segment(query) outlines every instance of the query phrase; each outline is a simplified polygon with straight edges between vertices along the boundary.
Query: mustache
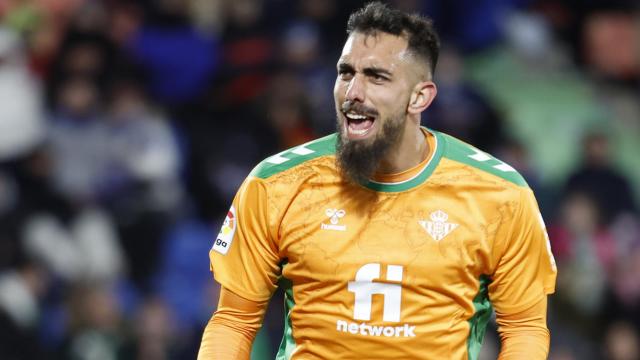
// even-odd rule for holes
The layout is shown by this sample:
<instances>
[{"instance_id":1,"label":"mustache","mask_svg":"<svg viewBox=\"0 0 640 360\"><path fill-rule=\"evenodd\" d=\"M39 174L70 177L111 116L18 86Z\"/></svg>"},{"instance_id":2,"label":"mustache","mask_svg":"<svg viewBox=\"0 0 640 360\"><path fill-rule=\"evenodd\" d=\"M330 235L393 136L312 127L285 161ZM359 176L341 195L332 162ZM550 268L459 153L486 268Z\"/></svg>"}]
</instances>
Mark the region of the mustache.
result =
<instances>
[{"instance_id":1,"label":"mustache","mask_svg":"<svg viewBox=\"0 0 640 360\"><path fill-rule=\"evenodd\" d=\"M347 100L341 106L341 111L345 113L351 111L371 117L376 117L378 114L377 110L366 106L360 103Z\"/></svg>"}]
</instances>

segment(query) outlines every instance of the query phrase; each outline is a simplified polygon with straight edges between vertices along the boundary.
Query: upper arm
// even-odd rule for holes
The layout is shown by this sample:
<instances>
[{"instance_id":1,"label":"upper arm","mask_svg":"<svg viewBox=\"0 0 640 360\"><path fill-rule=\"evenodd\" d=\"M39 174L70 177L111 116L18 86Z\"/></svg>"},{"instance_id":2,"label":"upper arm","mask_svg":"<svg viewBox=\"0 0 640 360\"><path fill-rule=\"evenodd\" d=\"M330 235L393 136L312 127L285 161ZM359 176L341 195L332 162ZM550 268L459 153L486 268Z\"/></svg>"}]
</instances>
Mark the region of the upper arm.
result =
<instances>
[{"instance_id":1,"label":"upper arm","mask_svg":"<svg viewBox=\"0 0 640 360\"><path fill-rule=\"evenodd\" d=\"M268 196L266 186L261 179L250 177L242 185L237 193L230 210L210 252L211 268L217 281L225 288L246 299L256 301L263 301L269 299L276 287L278 278L280 274L280 260L268 214Z\"/></svg>"},{"instance_id":2,"label":"upper arm","mask_svg":"<svg viewBox=\"0 0 640 360\"><path fill-rule=\"evenodd\" d=\"M497 263L489 289L489 297L496 311L497 315L518 313L531 307L549 294L555 291L556 268L545 227L532 191L527 188L521 188L518 202L511 221L507 222L497 234L496 242L503 242L501 247L496 246L495 258Z\"/></svg>"}]
</instances>

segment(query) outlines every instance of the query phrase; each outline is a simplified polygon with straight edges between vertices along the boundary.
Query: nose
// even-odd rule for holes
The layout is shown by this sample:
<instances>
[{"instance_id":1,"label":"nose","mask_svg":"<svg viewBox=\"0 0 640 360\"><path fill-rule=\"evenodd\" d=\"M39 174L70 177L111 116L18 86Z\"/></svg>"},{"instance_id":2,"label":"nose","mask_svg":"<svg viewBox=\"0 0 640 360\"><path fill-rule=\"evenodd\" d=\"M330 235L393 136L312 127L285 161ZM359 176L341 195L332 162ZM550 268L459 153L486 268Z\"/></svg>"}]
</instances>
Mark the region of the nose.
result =
<instances>
[{"instance_id":1,"label":"nose","mask_svg":"<svg viewBox=\"0 0 640 360\"><path fill-rule=\"evenodd\" d=\"M363 80L359 74L355 74L350 81L347 88L346 93L346 100L353 101L364 102L365 98L365 84Z\"/></svg>"}]
</instances>

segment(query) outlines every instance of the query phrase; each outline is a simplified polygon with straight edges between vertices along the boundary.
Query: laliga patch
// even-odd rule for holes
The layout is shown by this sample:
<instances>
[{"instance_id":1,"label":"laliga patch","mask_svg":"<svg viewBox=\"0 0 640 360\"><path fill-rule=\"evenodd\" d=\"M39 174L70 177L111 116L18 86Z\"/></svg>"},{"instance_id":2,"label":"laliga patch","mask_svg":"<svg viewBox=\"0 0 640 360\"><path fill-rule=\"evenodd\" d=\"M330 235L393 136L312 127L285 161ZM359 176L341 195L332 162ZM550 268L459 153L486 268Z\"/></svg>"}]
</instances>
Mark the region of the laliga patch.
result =
<instances>
[{"instance_id":1,"label":"laliga patch","mask_svg":"<svg viewBox=\"0 0 640 360\"><path fill-rule=\"evenodd\" d=\"M212 248L212 249L224 255L228 252L230 246L234 236L237 225L237 221L235 209L233 204L227 214L227 215L219 232Z\"/></svg>"}]
</instances>

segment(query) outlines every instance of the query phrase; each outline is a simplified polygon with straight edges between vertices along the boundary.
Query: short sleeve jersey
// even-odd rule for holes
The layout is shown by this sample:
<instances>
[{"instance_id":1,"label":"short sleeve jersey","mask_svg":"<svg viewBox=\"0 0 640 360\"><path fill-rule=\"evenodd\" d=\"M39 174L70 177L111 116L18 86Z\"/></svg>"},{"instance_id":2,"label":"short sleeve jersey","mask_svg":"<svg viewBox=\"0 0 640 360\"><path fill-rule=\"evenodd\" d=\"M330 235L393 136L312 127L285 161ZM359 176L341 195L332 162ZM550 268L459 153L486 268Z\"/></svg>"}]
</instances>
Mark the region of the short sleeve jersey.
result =
<instances>
[{"instance_id":1,"label":"short sleeve jersey","mask_svg":"<svg viewBox=\"0 0 640 360\"><path fill-rule=\"evenodd\" d=\"M210 253L212 271L220 284L241 297L257 301L268 300L278 285L284 287L286 303L285 330L277 359L382 358L411 359L477 359L491 309L500 314L512 314L528 309L554 290L556 270L544 224L532 192L519 174L510 166L492 156L446 134L424 129L432 155L406 174L391 175L362 185L346 182L335 165L336 133L267 158L252 171L239 190Z\"/></svg>"}]
</instances>

